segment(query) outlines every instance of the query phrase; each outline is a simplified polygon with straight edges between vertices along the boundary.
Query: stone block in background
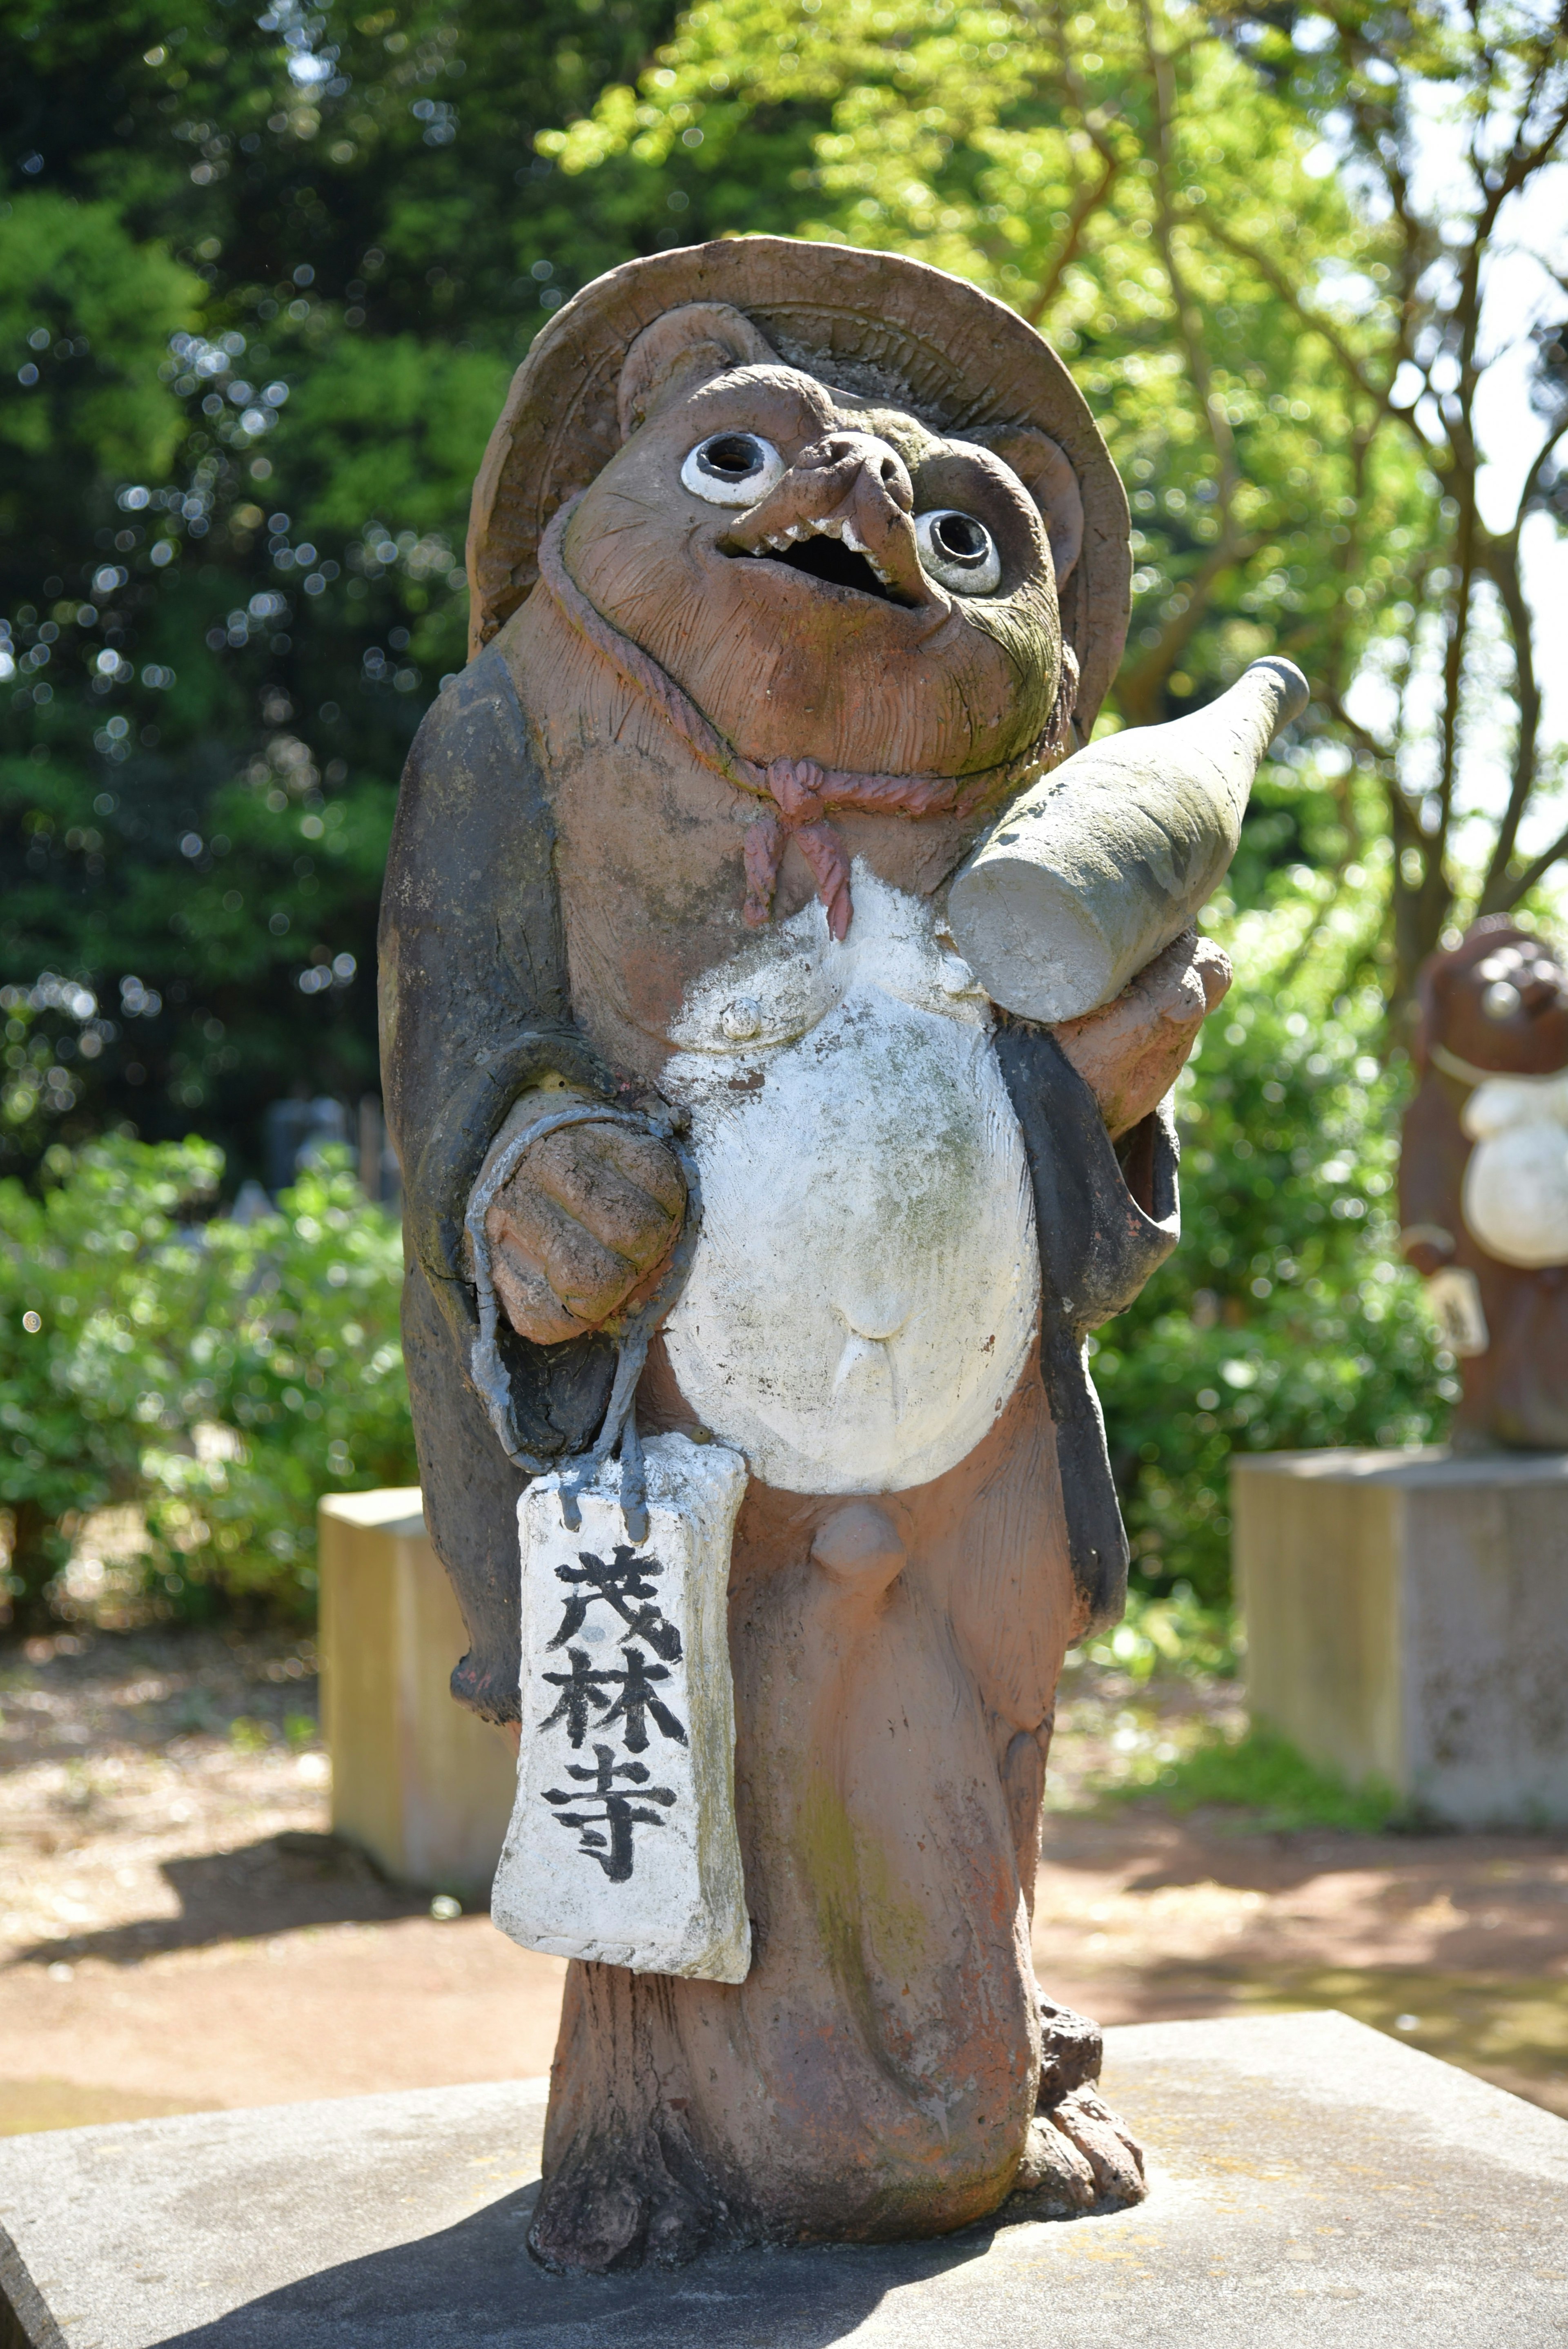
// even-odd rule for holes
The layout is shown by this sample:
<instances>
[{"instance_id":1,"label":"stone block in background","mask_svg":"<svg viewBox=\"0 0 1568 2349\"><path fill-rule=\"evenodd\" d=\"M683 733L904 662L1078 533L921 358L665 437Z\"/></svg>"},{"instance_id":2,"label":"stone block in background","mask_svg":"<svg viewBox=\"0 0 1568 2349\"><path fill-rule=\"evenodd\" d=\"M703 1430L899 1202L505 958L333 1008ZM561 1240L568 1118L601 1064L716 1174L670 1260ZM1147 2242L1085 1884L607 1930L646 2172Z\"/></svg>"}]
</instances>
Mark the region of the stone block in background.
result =
<instances>
[{"instance_id":1,"label":"stone block in background","mask_svg":"<svg viewBox=\"0 0 1568 2349\"><path fill-rule=\"evenodd\" d=\"M1559 2349L1568 2335L1568 2263L1562 2255L1568 2123L1336 2013L1141 2025L1106 2032L1105 2091L1150 2149L1151 2195L1141 2207L1078 2221L976 2226L938 2241L712 2255L684 2270L583 2279L548 2276L523 2248L536 2189L545 2083L516 2082L212 2114L0 2140L0 2349L1440 2349L1472 2339L1503 2349Z\"/></svg>"},{"instance_id":2,"label":"stone block in background","mask_svg":"<svg viewBox=\"0 0 1568 2349\"><path fill-rule=\"evenodd\" d=\"M479 1902L487 1899L509 1820L516 1782L511 1741L452 1700L448 1682L468 1643L457 1601L426 1533L418 1488L325 1496L318 1506L323 1725L333 1765L333 1831L366 1851L387 1874L400 1882Z\"/></svg>"},{"instance_id":3,"label":"stone block in background","mask_svg":"<svg viewBox=\"0 0 1568 2349\"><path fill-rule=\"evenodd\" d=\"M1357 1782L1375 1776L1390 1785L1418 1816L1460 1827L1532 1827L1568 1822L1568 1455L1344 1450L1235 1456L1233 1463L1233 1558L1247 1635L1247 1686L1251 1709L1311 1758Z\"/></svg>"}]
</instances>

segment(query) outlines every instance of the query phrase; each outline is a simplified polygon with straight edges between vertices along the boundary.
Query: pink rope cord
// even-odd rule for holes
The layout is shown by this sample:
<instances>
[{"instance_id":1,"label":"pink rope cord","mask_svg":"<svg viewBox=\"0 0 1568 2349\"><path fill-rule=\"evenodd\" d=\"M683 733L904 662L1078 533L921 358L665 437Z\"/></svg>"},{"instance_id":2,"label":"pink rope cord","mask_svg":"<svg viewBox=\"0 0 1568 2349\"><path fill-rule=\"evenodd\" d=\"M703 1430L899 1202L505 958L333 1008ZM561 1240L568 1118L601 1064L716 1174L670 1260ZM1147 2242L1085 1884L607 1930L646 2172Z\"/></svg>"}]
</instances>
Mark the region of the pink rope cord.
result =
<instances>
[{"instance_id":1,"label":"pink rope cord","mask_svg":"<svg viewBox=\"0 0 1568 2349\"><path fill-rule=\"evenodd\" d=\"M777 759L765 767L739 753L652 657L606 620L571 578L564 565L562 540L582 492L559 508L542 536L538 554L540 578L568 622L634 691L651 703L665 724L709 770L736 787L771 802L770 811L748 827L742 845L747 887L743 918L754 927L769 921L783 853L790 836L796 840L814 876L833 937L846 936L851 915L848 856L827 814L833 809L905 814L916 819L955 812L966 814L1036 771L1055 765L1069 750L1078 669L1071 649L1064 646L1061 689L1047 730L1027 750L1000 765L962 777L869 773L826 769L809 760Z\"/></svg>"}]
</instances>

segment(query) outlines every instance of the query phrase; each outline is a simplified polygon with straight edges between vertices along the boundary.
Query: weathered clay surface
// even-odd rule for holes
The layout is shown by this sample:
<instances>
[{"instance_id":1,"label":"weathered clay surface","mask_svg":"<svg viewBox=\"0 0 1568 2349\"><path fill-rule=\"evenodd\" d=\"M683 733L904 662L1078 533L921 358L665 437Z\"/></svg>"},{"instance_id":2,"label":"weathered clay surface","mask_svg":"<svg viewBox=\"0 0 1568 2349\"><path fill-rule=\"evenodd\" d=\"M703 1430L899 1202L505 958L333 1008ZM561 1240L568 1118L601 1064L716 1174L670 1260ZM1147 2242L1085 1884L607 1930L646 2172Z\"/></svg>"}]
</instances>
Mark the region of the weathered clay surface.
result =
<instances>
[{"instance_id":1,"label":"weathered clay surface","mask_svg":"<svg viewBox=\"0 0 1568 2349\"><path fill-rule=\"evenodd\" d=\"M513 1329L538 1344L554 1344L593 1330L634 1304L655 1284L674 1247L686 1206L686 1186L676 1158L655 1137L608 1123L588 1123L555 1132L530 1143L485 1217L495 1283ZM523 1094L495 1137L498 1152L545 1111L563 1101L591 1098L562 1084Z\"/></svg>"},{"instance_id":2,"label":"weathered clay surface","mask_svg":"<svg viewBox=\"0 0 1568 2349\"><path fill-rule=\"evenodd\" d=\"M1096 1093L1109 1133L1115 1139L1137 1126L1167 1096L1189 1053L1204 1017L1222 1000L1231 983L1230 959L1214 941L1187 929L1099 1011L1057 1024L1054 1031L1066 1056Z\"/></svg>"},{"instance_id":3,"label":"weathered clay surface","mask_svg":"<svg viewBox=\"0 0 1568 2349\"><path fill-rule=\"evenodd\" d=\"M736 1529L730 1624L736 1682L738 1811L756 1951L748 1978L735 1989L588 1966L572 1969L557 2061L534 2248L556 2265L605 2265L608 2180L614 2178L614 2226L629 2230L612 2256L674 2255L714 2236L870 2240L949 2230L996 2206L1009 2189L1036 2106L1040 2024L1026 1933L1051 1694L1078 1611L1067 1562L1049 1418L1038 1382L1025 1381L987 1441L957 1469L924 1487L872 1500L810 1499L751 1484ZM624 2153L625 2141L661 2148L657 2168Z\"/></svg>"},{"instance_id":4,"label":"weathered clay surface","mask_svg":"<svg viewBox=\"0 0 1568 2349\"><path fill-rule=\"evenodd\" d=\"M1398 1188L1405 1254L1429 1280L1460 1366L1462 1390L1452 1438L1460 1449L1568 1450L1568 1126L1563 1107L1568 1084L1568 977L1547 942L1498 916L1474 924L1459 948L1432 957L1420 976L1421 1017L1412 1050L1420 1081L1404 1122Z\"/></svg>"},{"instance_id":5,"label":"weathered clay surface","mask_svg":"<svg viewBox=\"0 0 1568 2349\"><path fill-rule=\"evenodd\" d=\"M1137 2158L1093 2097L1087 2054L1058 2045L1046 2068L1026 1929L1056 1682L1068 1640L1119 1610L1127 1555L1083 1350L1088 1330L1125 1305L1178 1237L1168 1088L1223 974L1194 940L1063 1039L995 1016L944 933L946 884L1005 798L1090 722L1125 627L1126 504L1081 402L1037 337L970 289L896 259L754 241L632 264L562 309L521 371L475 493L476 660L429 716L407 776L385 907L386 1051L410 1202L409 1353L431 1526L475 1630L457 1686L494 1717L517 1719L518 1619L495 1530L528 1472L496 1459L467 1376L475 1319L459 1237L480 1172L552 1089L623 1112L656 1100L685 1114L684 1161L705 1199L686 1287L642 1375L637 1423L744 1451L751 1472L733 1536L728 1630L736 1720L735 1816L753 1951L744 1981L717 1981L595 1960L571 1968L531 2247L547 2265L585 2271L687 2258L716 2239L877 2239L943 2232L997 2209L1015 2188L1132 2199ZM614 1334L659 1276L682 1207L673 1156L589 1122L528 1149L488 1220L514 1425L529 1457L561 1461L591 1440L609 1391Z\"/></svg>"}]
</instances>

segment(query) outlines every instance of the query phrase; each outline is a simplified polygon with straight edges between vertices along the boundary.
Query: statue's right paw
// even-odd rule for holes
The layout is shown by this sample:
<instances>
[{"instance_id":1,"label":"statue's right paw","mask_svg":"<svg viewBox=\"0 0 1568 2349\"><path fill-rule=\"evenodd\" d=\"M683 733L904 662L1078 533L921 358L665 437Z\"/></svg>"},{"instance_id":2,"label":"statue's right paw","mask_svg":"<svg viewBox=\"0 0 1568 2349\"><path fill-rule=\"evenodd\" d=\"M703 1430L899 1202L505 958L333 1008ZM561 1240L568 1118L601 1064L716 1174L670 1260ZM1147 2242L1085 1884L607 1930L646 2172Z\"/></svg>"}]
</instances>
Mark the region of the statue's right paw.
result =
<instances>
[{"instance_id":1,"label":"statue's right paw","mask_svg":"<svg viewBox=\"0 0 1568 2349\"><path fill-rule=\"evenodd\" d=\"M532 2256L552 2272L600 2274L641 2264L646 2237L647 2199L628 2181L579 2175L552 2179L543 2189L527 2240Z\"/></svg>"},{"instance_id":2,"label":"statue's right paw","mask_svg":"<svg viewBox=\"0 0 1568 2349\"><path fill-rule=\"evenodd\" d=\"M686 1185L677 1159L660 1141L612 1123L590 1122L549 1133L530 1145L487 1212L485 1226L497 1297L513 1328L538 1344L553 1344L603 1326L615 1315L634 1307L655 1287L678 1237L686 1208Z\"/></svg>"}]
</instances>

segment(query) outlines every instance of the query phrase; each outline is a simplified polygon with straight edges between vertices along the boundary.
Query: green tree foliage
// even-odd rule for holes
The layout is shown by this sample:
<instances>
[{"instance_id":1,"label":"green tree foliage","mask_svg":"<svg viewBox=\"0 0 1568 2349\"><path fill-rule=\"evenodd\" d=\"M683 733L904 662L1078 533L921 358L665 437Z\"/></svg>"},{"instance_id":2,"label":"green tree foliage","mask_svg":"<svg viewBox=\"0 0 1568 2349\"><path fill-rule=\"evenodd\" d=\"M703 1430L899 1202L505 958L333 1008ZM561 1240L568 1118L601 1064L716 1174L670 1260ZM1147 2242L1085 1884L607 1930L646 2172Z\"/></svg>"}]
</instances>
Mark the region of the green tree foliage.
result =
<instances>
[{"instance_id":1,"label":"green tree foliage","mask_svg":"<svg viewBox=\"0 0 1568 2349\"><path fill-rule=\"evenodd\" d=\"M76 13L0 0L8 183L0 268L0 858L11 916L0 978L29 986L50 969L99 999L103 1045L92 1066L63 1064L44 1104L69 1138L117 1116L172 1134L194 1118L253 1164L256 1108L302 1078L351 1096L376 1082L368 968L376 885L401 755L431 688L463 657L459 542L469 481L507 375L551 305L627 252L760 228L896 246L975 277L1052 333L1105 422L1135 503L1138 608L1115 708L1135 723L1180 713L1274 645L1301 659L1319 688L1317 781L1342 821L1324 854L1353 857L1369 821L1398 833L1398 987L1453 909L1467 713L1491 693L1498 628L1514 651L1512 786L1483 887L1488 905L1514 902L1544 871L1531 812L1554 781L1518 570L1523 523L1563 502L1551 437L1568 414L1544 312L1537 371L1545 436L1509 530L1485 533L1476 502L1482 264L1506 210L1550 159L1564 101L1561 41L1526 9L1460 22L1435 11L1226 12L1202 24L1152 0L1104 0L1075 13L1023 0L717 0L677 17L668 0L557 0L495 23L459 0L407 0L367 13L204 0L176 26L135 0ZM1457 138L1455 175L1429 200L1418 166L1437 94ZM1309 855L1299 790L1263 809L1276 863ZM1429 723L1405 683L1436 660L1447 698ZM1382 783L1381 808L1355 789L1358 765Z\"/></svg>"},{"instance_id":2,"label":"green tree foliage","mask_svg":"<svg viewBox=\"0 0 1568 2349\"><path fill-rule=\"evenodd\" d=\"M199 1609L204 1594L254 1595L285 1612L308 1611L314 1585L315 1504L319 1493L416 1482L397 1328L402 1256L395 1222L364 1199L341 1165L309 1169L275 1213L244 1225L213 1216L222 1155L209 1143L149 1144L112 1135L73 1154L57 1142L46 1154L41 1195L11 1177L0 1183L0 1477L10 1517L9 1603L24 1621L41 1615L83 1515L116 1503L140 1510L150 1537L144 1571L160 1601L178 1613Z\"/></svg>"},{"instance_id":3,"label":"green tree foliage","mask_svg":"<svg viewBox=\"0 0 1568 2349\"><path fill-rule=\"evenodd\" d=\"M1385 294L1351 332L1266 244L1266 223L1240 222L1225 232L1303 333L1320 343L1344 400L1357 459L1396 431L1442 497L1373 658L1357 664L1347 643L1322 678L1323 702L1346 742L1380 783L1383 819L1398 853L1389 870L1397 1003L1408 1007L1416 971L1460 906L1483 914L1516 908L1568 853L1562 796L1568 747L1546 732L1542 665L1557 615L1529 582L1527 533L1568 523L1568 284L1563 273L1559 179L1568 121L1568 20L1553 0L1483 0L1462 10L1353 0L1284 22L1245 8L1225 12L1233 36L1300 121L1326 134L1319 153L1354 189L1359 210L1380 223ZM1530 387L1532 416L1501 388L1516 370Z\"/></svg>"},{"instance_id":4,"label":"green tree foliage","mask_svg":"<svg viewBox=\"0 0 1568 2349\"><path fill-rule=\"evenodd\" d=\"M71 1143L122 1118L165 1137L197 1124L223 1142L236 1171L255 1167L261 1106L300 1085L352 1098L377 1086L372 972L376 905L398 770L422 707L465 654L461 542L469 483L511 371L550 307L625 250L616 231L542 193L556 178L533 137L644 60L675 12L653 0L552 0L498 17L428 0L355 13L201 0L178 21L138 0L75 10L0 0L5 189L0 198L0 861L7 907L0 979L28 991L28 1042L15 1036L0 1111L0 1163L27 1165L50 1133ZM62 986L94 996L93 1053L52 997ZM52 1085L30 1055L53 1040Z\"/></svg>"},{"instance_id":5,"label":"green tree foliage","mask_svg":"<svg viewBox=\"0 0 1568 2349\"><path fill-rule=\"evenodd\" d=\"M1135 514L1135 615L1116 707L1131 722L1155 722L1208 698L1264 649L1287 649L1314 677L1356 665L1381 631L1439 520L1436 481L1392 425L1361 443L1329 334L1369 350L1390 321L1388 232L1319 160L1303 113L1223 34L1118 0L1076 14L1014 5L861 0L830 9L805 0L723 0L691 10L636 89L610 88L589 118L542 142L572 178L613 177L652 222L672 176L698 182L691 201L705 231L721 231L756 119L791 106L824 118L795 177L797 232L906 251L975 280L1039 324L1071 363L1128 481ZM1308 334L1273 278L1312 288L1326 331Z\"/></svg>"},{"instance_id":6,"label":"green tree foliage","mask_svg":"<svg viewBox=\"0 0 1568 2349\"><path fill-rule=\"evenodd\" d=\"M1377 831L1394 839L1386 986L1400 1004L1458 905L1499 911L1520 904L1568 850L1559 804L1563 750L1543 736L1537 615L1527 594L1522 533L1542 513L1568 521L1568 368L1562 264L1523 209L1568 130L1568 49L1560 8L1491 3L1466 11L1353 0L1318 9L1225 7L1202 19L1166 0L1100 0L1078 11L1019 0L711 0L688 11L651 69L541 142L598 205L652 235L668 204L707 233L779 224L775 202L743 209L752 153L791 154L796 233L906 250L986 285L1051 335L1101 419L1133 498L1135 617L1114 706L1130 722L1150 723L1208 698L1263 649L1286 650L1314 680L1320 771L1344 821L1336 854L1346 861ZM1537 424L1523 452L1487 448L1480 415L1516 352L1520 316L1532 328ZM1487 527L1480 486L1489 452L1515 478L1506 519ZM1488 314L1488 285L1504 258L1513 316ZM1283 860L1303 853L1288 824L1271 827Z\"/></svg>"},{"instance_id":7,"label":"green tree foliage","mask_svg":"<svg viewBox=\"0 0 1568 2349\"><path fill-rule=\"evenodd\" d=\"M1222 1591L1229 1446L1401 1440L1440 1431L1446 1378L1393 1254L1388 1177L1398 1069L1383 1065L1382 1007L1470 892L1512 905L1550 869L1540 809L1556 785L1519 564L1526 524L1568 509L1554 448L1568 372L1545 294L1531 353L1542 432L1507 528L1483 527L1478 488L1486 261L1562 128L1563 44L1544 15L1353 5L1191 14L1166 0L547 0L494 19L459 0L406 0L371 10L197 0L177 26L139 0L74 12L0 0L7 171L0 243L0 863L7 895L0 1148L18 1166L129 1118L154 1137L203 1127L248 1171L261 1104L299 1082L352 1096L376 1083L369 975L376 900L397 770L419 711L464 652L459 546L469 481L509 372L562 298L627 254L760 229L903 249L975 278L1051 335L1103 422L1131 494L1137 562L1132 633L1109 723L1157 721L1202 704L1263 651L1290 652L1315 681L1313 716L1263 774L1218 926L1238 952L1239 985L1183 1091L1188 1242L1097 1358L1142 1576L1150 1591ZM189 1554L232 1578L284 1525L307 1525L308 1478L234 1516L185 1438L117 1453L98 1420L94 1493L130 1487L208 1528ZM1509 771L1485 873L1460 864L1470 748L1501 744ZM326 1392L253 1366L279 1413L267 1426L323 1432ZM1435 179L1422 160L1436 121L1455 164Z\"/></svg>"}]
</instances>

